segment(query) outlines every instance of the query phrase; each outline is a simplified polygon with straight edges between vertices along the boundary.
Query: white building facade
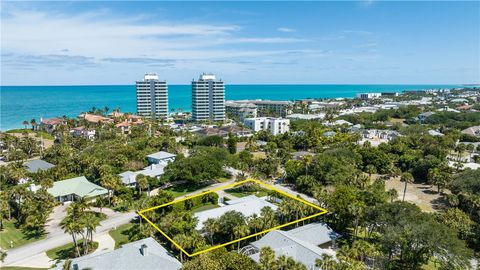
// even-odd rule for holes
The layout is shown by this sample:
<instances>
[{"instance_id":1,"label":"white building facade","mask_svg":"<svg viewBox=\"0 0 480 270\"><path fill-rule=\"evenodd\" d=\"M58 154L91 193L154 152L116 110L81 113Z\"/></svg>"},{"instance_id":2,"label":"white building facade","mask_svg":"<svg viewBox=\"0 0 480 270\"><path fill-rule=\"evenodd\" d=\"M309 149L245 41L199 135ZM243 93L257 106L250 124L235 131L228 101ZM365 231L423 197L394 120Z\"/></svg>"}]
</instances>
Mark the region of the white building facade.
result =
<instances>
[{"instance_id":1,"label":"white building facade","mask_svg":"<svg viewBox=\"0 0 480 270\"><path fill-rule=\"evenodd\" d=\"M290 120L288 119L278 118L262 117L259 117L255 118L248 118L244 120L244 124L251 129L256 132L260 131L261 130L265 130L269 131L272 135L276 135L285 133L289 131Z\"/></svg>"},{"instance_id":2,"label":"white building facade","mask_svg":"<svg viewBox=\"0 0 480 270\"><path fill-rule=\"evenodd\" d=\"M168 116L168 89L166 81L161 81L156 73L146 73L143 80L136 82L137 108L137 113L138 115L147 117L164 118Z\"/></svg>"},{"instance_id":3,"label":"white building facade","mask_svg":"<svg viewBox=\"0 0 480 270\"><path fill-rule=\"evenodd\" d=\"M193 120L198 121L212 120L213 121L225 121L225 91L224 82L216 79L215 75L203 73L196 82L194 79L192 82L192 116Z\"/></svg>"}]
</instances>

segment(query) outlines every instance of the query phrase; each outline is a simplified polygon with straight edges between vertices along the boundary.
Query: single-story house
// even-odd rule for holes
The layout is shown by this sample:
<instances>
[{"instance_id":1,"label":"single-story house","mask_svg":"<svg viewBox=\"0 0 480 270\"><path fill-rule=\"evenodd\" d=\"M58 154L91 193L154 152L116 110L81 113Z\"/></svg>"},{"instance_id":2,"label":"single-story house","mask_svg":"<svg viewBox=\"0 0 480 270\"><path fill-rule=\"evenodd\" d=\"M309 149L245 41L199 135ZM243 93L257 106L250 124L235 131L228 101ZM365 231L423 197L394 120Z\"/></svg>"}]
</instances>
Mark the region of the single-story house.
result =
<instances>
[{"instance_id":1,"label":"single-story house","mask_svg":"<svg viewBox=\"0 0 480 270\"><path fill-rule=\"evenodd\" d=\"M52 168L56 166L55 165L40 159L36 159L38 160L32 160L24 162L23 165L29 173L36 173L41 170L45 170L44 171Z\"/></svg>"},{"instance_id":2,"label":"single-story house","mask_svg":"<svg viewBox=\"0 0 480 270\"><path fill-rule=\"evenodd\" d=\"M435 112L426 112L419 114L417 118L419 121L423 123L427 118L435 114Z\"/></svg>"},{"instance_id":3,"label":"single-story house","mask_svg":"<svg viewBox=\"0 0 480 270\"><path fill-rule=\"evenodd\" d=\"M261 248L266 247L271 247L277 257L283 255L294 258L292 259L303 264L309 269L317 269L315 266L315 260L325 254L335 257L334 244L336 238L338 238L338 234L332 231L327 225L320 223L314 223L303 226L287 231L275 230L268 233L260 239L241 249L241 252L246 255L250 256L254 261L259 262Z\"/></svg>"},{"instance_id":4,"label":"single-story house","mask_svg":"<svg viewBox=\"0 0 480 270\"><path fill-rule=\"evenodd\" d=\"M478 136L476 137L480 136L480 126L474 126L467 128L461 131L462 134L464 134L472 136Z\"/></svg>"},{"instance_id":5,"label":"single-story house","mask_svg":"<svg viewBox=\"0 0 480 270\"><path fill-rule=\"evenodd\" d=\"M155 153L154 153L147 156L148 160L150 164L168 164L169 162L173 162L175 159L176 155L164 151L160 151Z\"/></svg>"},{"instance_id":6,"label":"single-story house","mask_svg":"<svg viewBox=\"0 0 480 270\"><path fill-rule=\"evenodd\" d=\"M60 202L73 201L79 198L86 198L90 199L99 196L105 195L108 193L107 189L97 185L89 181L83 176L78 177L60 181L54 182L53 187L46 190Z\"/></svg>"},{"instance_id":7,"label":"single-story house","mask_svg":"<svg viewBox=\"0 0 480 270\"><path fill-rule=\"evenodd\" d=\"M428 129L428 134L431 136L444 136L444 134L436 130L430 129L429 131Z\"/></svg>"},{"instance_id":8,"label":"single-story house","mask_svg":"<svg viewBox=\"0 0 480 270\"><path fill-rule=\"evenodd\" d=\"M183 266L178 260L156 241L153 238L150 237L123 245L118 249L107 252L94 253L73 259L72 258L70 270L91 269L115 269L119 270L144 269L173 270L179 269ZM57 269L62 269L60 264Z\"/></svg>"},{"instance_id":9,"label":"single-story house","mask_svg":"<svg viewBox=\"0 0 480 270\"><path fill-rule=\"evenodd\" d=\"M203 223L210 218L217 218L230 211L234 211L242 213L246 218L254 214L260 215L261 209L265 207L269 207L273 210L276 210L278 207L262 198L259 198L254 195L244 197L232 200L225 202L227 205L195 213L194 215L198 220L197 224L196 229L200 231L203 227Z\"/></svg>"},{"instance_id":10,"label":"single-story house","mask_svg":"<svg viewBox=\"0 0 480 270\"><path fill-rule=\"evenodd\" d=\"M121 180L124 185L129 186L135 186L136 184L136 177L140 174L151 177L154 177L159 178L164 173L164 169L167 165L162 163L163 164L152 164L146 167L142 170L134 172L130 171L122 172L124 173L119 174Z\"/></svg>"},{"instance_id":11,"label":"single-story house","mask_svg":"<svg viewBox=\"0 0 480 270\"><path fill-rule=\"evenodd\" d=\"M306 151L296 151L298 152L293 152L292 155L293 159L300 160L301 160L306 156L313 156L311 157L315 156L315 153L310 152Z\"/></svg>"},{"instance_id":12,"label":"single-story house","mask_svg":"<svg viewBox=\"0 0 480 270\"><path fill-rule=\"evenodd\" d=\"M345 120L341 119L339 120L337 120L333 122L327 122L323 124L326 126L341 126L343 125L352 126L353 124Z\"/></svg>"}]
</instances>

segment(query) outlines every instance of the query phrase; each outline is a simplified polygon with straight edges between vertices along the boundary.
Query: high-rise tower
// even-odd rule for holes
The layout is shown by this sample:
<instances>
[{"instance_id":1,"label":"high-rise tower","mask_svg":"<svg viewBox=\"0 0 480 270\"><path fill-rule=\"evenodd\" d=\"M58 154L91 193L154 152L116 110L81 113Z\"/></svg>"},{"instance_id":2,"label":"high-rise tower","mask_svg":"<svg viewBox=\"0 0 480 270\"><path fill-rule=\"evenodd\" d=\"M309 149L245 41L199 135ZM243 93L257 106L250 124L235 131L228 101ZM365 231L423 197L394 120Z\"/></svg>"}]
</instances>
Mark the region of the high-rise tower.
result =
<instances>
[{"instance_id":1,"label":"high-rise tower","mask_svg":"<svg viewBox=\"0 0 480 270\"><path fill-rule=\"evenodd\" d=\"M215 75L202 73L197 81L193 80L192 83L192 114L193 120L198 121L210 120L215 121L225 121L225 91L224 82L216 79Z\"/></svg>"},{"instance_id":2,"label":"high-rise tower","mask_svg":"<svg viewBox=\"0 0 480 270\"><path fill-rule=\"evenodd\" d=\"M168 116L168 89L166 81L160 81L156 73L146 73L143 80L136 82L137 106L137 114L141 116L151 117L158 118L163 118Z\"/></svg>"}]
</instances>

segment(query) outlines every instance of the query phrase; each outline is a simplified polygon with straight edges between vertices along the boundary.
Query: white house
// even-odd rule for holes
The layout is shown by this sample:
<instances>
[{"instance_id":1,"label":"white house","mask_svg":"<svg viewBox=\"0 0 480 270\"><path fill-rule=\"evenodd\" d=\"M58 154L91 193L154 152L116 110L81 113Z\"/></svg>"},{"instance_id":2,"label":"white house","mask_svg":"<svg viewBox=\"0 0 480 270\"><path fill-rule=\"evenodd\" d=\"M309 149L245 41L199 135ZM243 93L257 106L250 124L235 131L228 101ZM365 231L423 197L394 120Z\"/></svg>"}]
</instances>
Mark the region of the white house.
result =
<instances>
[{"instance_id":1,"label":"white house","mask_svg":"<svg viewBox=\"0 0 480 270\"><path fill-rule=\"evenodd\" d=\"M289 131L290 120L281 118L263 117L259 117L255 118L247 118L244 120L244 124L251 129L256 132L261 130L265 130L269 131L272 135L276 135L285 133Z\"/></svg>"},{"instance_id":2,"label":"white house","mask_svg":"<svg viewBox=\"0 0 480 270\"><path fill-rule=\"evenodd\" d=\"M160 151L155 153L154 153L147 156L148 160L150 164L165 164L165 165L175 160L175 154L172 154L164 151Z\"/></svg>"},{"instance_id":3,"label":"white house","mask_svg":"<svg viewBox=\"0 0 480 270\"><path fill-rule=\"evenodd\" d=\"M95 129L90 129L83 127L85 126L80 126L78 127L77 127L70 129L70 134L74 137L82 137L86 138L90 140L93 140L95 137L96 132Z\"/></svg>"}]
</instances>

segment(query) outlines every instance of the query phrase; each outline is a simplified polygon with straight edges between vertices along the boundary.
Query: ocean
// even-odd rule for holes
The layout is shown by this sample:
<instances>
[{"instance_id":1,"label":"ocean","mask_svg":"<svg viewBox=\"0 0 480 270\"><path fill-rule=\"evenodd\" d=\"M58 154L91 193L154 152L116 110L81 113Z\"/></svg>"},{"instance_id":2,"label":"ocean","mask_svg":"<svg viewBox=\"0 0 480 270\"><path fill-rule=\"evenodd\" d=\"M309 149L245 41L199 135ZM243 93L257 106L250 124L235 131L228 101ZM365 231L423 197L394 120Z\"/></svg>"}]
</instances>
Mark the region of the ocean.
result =
<instances>
[{"instance_id":1,"label":"ocean","mask_svg":"<svg viewBox=\"0 0 480 270\"><path fill-rule=\"evenodd\" d=\"M0 131L23 127L22 121L34 119L39 122L41 118L59 117L63 116L74 117L82 112L87 111L93 107L102 108L106 106L111 110L117 108L124 112L136 112L136 97L134 85L90 85L86 86L0 86ZM253 99L294 100L309 98L321 98L354 97L357 93L368 92L401 92L405 90L412 90L461 87L461 85L226 85L226 100ZM178 110L191 111L191 85L169 85L169 111Z\"/></svg>"}]
</instances>

